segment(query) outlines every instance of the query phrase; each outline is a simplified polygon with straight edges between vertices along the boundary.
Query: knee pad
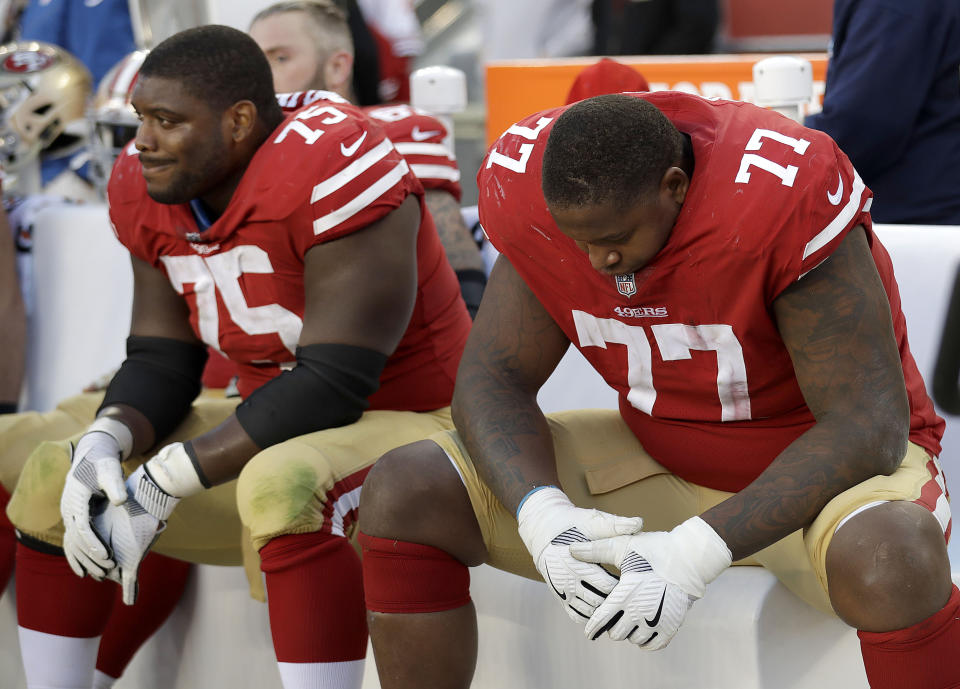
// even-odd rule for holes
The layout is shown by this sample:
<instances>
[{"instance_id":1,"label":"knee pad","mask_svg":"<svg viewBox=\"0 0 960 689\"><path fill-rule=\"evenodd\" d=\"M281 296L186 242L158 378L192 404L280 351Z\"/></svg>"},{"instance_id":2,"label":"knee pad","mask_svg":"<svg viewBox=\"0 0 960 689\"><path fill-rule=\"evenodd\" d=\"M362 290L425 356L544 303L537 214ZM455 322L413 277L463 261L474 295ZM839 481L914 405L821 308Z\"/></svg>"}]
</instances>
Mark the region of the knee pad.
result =
<instances>
[{"instance_id":1,"label":"knee pad","mask_svg":"<svg viewBox=\"0 0 960 689\"><path fill-rule=\"evenodd\" d=\"M320 532L349 537L356 519L361 484L369 468L364 468L341 478L337 477L322 451L303 443L289 441L271 447L255 456L246 466L238 479L237 500L241 520L250 531L254 548L258 550L276 536Z\"/></svg>"},{"instance_id":2,"label":"knee pad","mask_svg":"<svg viewBox=\"0 0 960 689\"><path fill-rule=\"evenodd\" d=\"M430 546L370 536L361 532L358 537L364 553L362 562L365 600L368 611L384 613L421 613L440 612L461 607L470 603L469 584L469 568L441 549Z\"/></svg>"},{"instance_id":3,"label":"knee pad","mask_svg":"<svg viewBox=\"0 0 960 689\"><path fill-rule=\"evenodd\" d=\"M42 442L31 454L24 466L7 508L7 514L14 526L23 534L58 547L62 547L63 527L60 512L60 499L66 475L70 466L70 446L68 441Z\"/></svg>"}]
</instances>

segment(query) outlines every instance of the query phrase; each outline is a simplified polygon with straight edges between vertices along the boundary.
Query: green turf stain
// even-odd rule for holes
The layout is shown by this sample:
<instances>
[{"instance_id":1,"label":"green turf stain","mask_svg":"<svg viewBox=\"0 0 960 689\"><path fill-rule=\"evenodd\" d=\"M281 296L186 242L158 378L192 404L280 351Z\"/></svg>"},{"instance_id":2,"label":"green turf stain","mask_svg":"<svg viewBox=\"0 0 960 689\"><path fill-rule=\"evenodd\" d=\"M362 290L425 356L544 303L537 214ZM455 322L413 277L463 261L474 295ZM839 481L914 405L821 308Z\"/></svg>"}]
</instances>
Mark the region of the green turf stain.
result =
<instances>
[{"instance_id":1,"label":"green turf stain","mask_svg":"<svg viewBox=\"0 0 960 689\"><path fill-rule=\"evenodd\" d=\"M273 474L261 477L252 497L250 508L254 518L270 517L271 521L279 519L285 524L292 522L303 514L304 507L314 499L315 488L317 484L317 471L312 467L300 462L288 464Z\"/></svg>"}]
</instances>

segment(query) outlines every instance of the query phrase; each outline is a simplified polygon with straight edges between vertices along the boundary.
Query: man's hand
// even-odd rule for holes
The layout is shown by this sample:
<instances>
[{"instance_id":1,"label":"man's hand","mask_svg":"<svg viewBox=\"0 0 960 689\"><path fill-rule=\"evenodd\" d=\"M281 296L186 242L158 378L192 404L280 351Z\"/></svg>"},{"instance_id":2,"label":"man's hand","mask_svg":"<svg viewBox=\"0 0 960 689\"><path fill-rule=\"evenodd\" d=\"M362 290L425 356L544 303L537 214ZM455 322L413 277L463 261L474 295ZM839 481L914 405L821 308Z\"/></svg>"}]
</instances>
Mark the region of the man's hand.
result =
<instances>
[{"instance_id":1,"label":"man's hand","mask_svg":"<svg viewBox=\"0 0 960 689\"><path fill-rule=\"evenodd\" d=\"M127 497L120 461L129 455L132 444L132 435L127 427L119 421L103 417L96 420L79 440L75 449L71 446L71 467L66 477L60 505L64 526L63 547L69 566L80 577L88 574L99 581L114 566L109 549L91 527L90 505L92 499L108 500L115 505L123 504Z\"/></svg>"},{"instance_id":2,"label":"man's hand","mask_svg":"<svg viewBox=\"0 0 960 689\"><path fill-rule=\"evenodd\" d=\"M121 584L123 601L127 606L135 603L138 591L137 580L139 566L151 546L165 526L164 522L148 512L131 495L125 503L119 506L108 504L102 512L95 512L93 519L93 527L111 547L117 565L107 572L106 578Z\"/></svg>"},{"instance_id":3,"label":"man's hand","mask_svg":"<svg viewBox=\"0 0 960 689\"><path fill-rule=\"evenodd\" d=\"M577 508L561 490L552 486L539 489L528 495L518 511L519 532L538 570L571 619L581 624L587 621L617 583L617 579L599 565L580 561L571 556L569 544L637 533L642 526L642 519L623 517L598 511Z\"/></svg>"},{"instance_id":4,"label":"man's hand","mask_svg":"<svg viewBox=\"0 0 960 689\"><path fill-rule=\"evenodd\" d=\"M119 506L112 504L94 517L94 528L113 550L116 566L107 576L122 585L124 604L133 605L137 596L137 577L140 564L159 534L165 527L171 513L181 498L200 492L203 488L184 443L177 442L166 446L127 479L125 487L125 502Z\"/></svg>"},{"instance_id":5,"label":"man's hand","mask_svg":"<svg viewBox=\"0 0 960 689\"><path fill-rule=\"evenodd\" d=\"M732 557L726 544L707 523L698 517L693 517L669 532L651 532L572 544L569 549L572 556L585 562L610 564L621 568L621 579L586 624L585 634L592 640L606 632L614 640L627 640L647 650L655 650L665 647L676 633L692 603L704 595L706 585L731 565Z\"/></svg>"}]
</instances>

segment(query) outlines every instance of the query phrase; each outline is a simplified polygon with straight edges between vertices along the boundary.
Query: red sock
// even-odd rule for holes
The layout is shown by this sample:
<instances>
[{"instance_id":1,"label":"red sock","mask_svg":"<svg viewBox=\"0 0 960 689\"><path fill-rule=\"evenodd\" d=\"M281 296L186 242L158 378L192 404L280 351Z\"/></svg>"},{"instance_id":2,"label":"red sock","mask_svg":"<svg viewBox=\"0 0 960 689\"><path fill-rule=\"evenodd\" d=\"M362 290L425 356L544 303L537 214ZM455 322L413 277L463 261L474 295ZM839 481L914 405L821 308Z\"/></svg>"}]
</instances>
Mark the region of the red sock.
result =
<instances>
[{"instance_id":1,"label":"red sock","mask_svg":"<svg viewBox=\"0 0 960 689\"><path fill-rule=\"evenodd\" d=\"M273 539L260 550L261 569L265 572L270 621L276 656L279 662L296 663L334 662L361 660L366 656L367 632L360 561L355 551L346 538L314 532L305 534L281 536Z\"/></svg>"},{"instance_id":2,"label":"red sock","mask_svg":"<svg viewBox=\"0 0 960 689\"><path fill-rule=\"evenodd\" d=\"M180 599L186 586L191 565L186 562L150 552L141 564L138 575L140 592L134 606L128 606L122 603L122 589L116 587L112 612L107 622L99 647L96 668L111 677L119 678L136 652L143 644L167 619Z\"/></svg>"},{"instance_id":3,"label":"red sock","mask_svg":"<svg viewBox=\"0 0 960 689\"><path fill-rule=\"evenodd\" d=\"M9 493L0 484L0 595L3 592L14 568L16 547L16 540L14 528L6 515L6 506L10 497Z\"/></svg>"},{"instance_id":4,"label":"red sock","mask_svg":"<svg viewBox=\"0 0 960 689\"><path fill-rule=\"evenodd\" d=\"M375 612L392 613L416 613L439 612L462 607L470 602L469 585L469 569L446 552L431 546L369 536L361 531L358 538L363 550L363 568L365 596L368 609Z\"/></svg>"},{"instance_id":5,"label":"red sock","mask_svg":"<svg viewBox=\"0 0 960 689\"><path fill-rule=\"evenodd\" d=\"M943 609L931 617L905 629L882 633L858 632L867 678L872 689L955 689L960 687L960 592L955 585L949 600Z\"/></svg>"},{"instance_id":6,"label":"red sock","mask_svg":"<svg viewBox=\"0 0 960 689\"><path fill-rule=\"evenodd\" d=\"M18 543L16 555L16 591L18 620L19 626L53 635L80 638L92 638L102 634L112 607L116 584L112 582L97 582L88 577L80 578L72 572L64 556L39 552Z\"/></svg>"}]
</instances>

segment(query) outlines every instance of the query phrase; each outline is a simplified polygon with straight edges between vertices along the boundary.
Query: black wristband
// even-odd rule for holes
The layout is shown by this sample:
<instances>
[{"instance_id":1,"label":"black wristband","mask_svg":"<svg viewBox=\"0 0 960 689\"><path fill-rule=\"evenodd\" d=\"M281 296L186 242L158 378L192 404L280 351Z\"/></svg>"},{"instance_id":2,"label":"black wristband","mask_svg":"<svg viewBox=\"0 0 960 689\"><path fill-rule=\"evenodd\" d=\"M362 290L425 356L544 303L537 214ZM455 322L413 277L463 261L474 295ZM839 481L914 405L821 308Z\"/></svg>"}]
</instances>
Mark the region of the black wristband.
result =
<instances>
[{"instance_id":1,"label":"black wristband","mask_svg":"<svg viewBox=\"0 0 960 689\"><path fill-rule=\"evenodd\" d=\"M0 402L0 415L16 413L18 409L18 402Z\"/></svg>"},{"instance_id":2,"label":"black wristband","mask_svg":"<svg viewBox=\"0 0 960 689\"><path fill-rule=\"evenodd\" d=\"M206 346L169 338L136 336L127 338L127 357L107 387L101 408L116 404L125 404L141 412L151 424L157 441L162 440L183 420L201 389L200 379L207 357Z\"/></svg>"},{"instance_id":3,"label":"black wristband","mask_svg":"<svg viewBox=\"0 0 960 689\"><path fill-rule=\"evenodd\" d=\"M192 441L188 440L183 443L184 450L190 460L200 482L204 488L208 489L213 487L211 483L207 478L202 468L199 463L199 459L193 446Z\"/></svg>"},{"instance_id":4,"label":"black wristband","mask_svg":"<svg viewBox=\"0 0 960 689\"><path fill-rule=\"evenodd\" d=\"M319 430L350 424L359 419L368 404L367 399L379 386L379 378L388 358L385 354L361 347L349 345L324 343L297 347L297 365L256 389L236 410L237 419L254 442L262 449L294 437Z\"/></svg>"},{"instance_id":5,"label":"black wristband","mask_svg":"<svg viewBox=\"0 0 960 689\"><path fill-rule=\"evenodd\" d=\"M487 281L486 275L481 270L468 269L456 271L456 275L460 284L461 294L469 312L471 319L474 319L479 308Z\"/></svg>"}]
</instances>

